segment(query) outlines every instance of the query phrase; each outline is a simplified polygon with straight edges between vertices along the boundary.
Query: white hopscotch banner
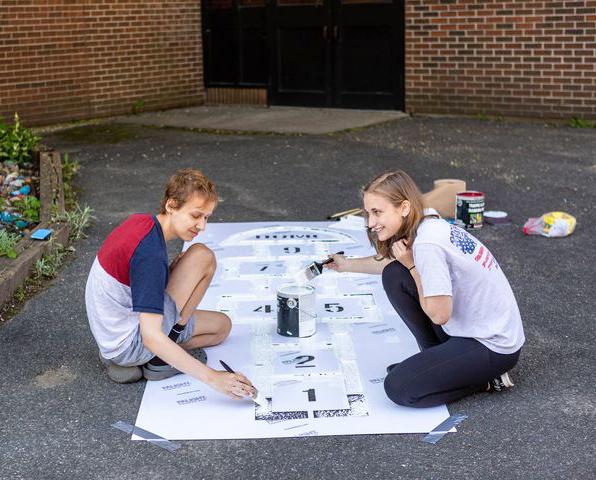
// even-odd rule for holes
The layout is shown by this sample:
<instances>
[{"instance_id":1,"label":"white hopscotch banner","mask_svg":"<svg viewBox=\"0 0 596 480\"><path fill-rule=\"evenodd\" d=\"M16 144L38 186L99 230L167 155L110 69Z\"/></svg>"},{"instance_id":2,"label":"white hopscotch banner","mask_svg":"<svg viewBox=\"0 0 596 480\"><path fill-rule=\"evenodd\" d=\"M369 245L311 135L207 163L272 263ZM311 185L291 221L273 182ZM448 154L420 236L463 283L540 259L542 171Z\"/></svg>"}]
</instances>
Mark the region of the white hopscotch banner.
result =
<instances>
[{"instance_id":1,"label":"white hopscotch banner","mask_svg":"<svg viewBox=\"0 0 596 480\"><path fill-rule=\"evenodd\" d=\"M221 345L207 349L209 366L222 371L219 361L223 360L235 370L244 373L267 398L267 404L258 406L249 400L237 401L227 398L187 375L179 375L163 381L147 383L135 425L169 440L259 438L394 433L427 433L450 416L446 406L418 409L397 406L386 397L383 386L387 365L398 362L418 352L416 342L387 299L379 275L341 274L327 270L310 283L316 288L317 332L310 338L291 338L277 334L277 289L281 285L292 281L294 276L314 260L321 261L330 253L344 251L346 255L359 257L373 254L360 218L355 217L341 222L275 222L211 224L197 240L209 246L217 255L218 269L200 309L224 311L232 318L233 328L229 338Z\"/></svg>"}]
</instances>

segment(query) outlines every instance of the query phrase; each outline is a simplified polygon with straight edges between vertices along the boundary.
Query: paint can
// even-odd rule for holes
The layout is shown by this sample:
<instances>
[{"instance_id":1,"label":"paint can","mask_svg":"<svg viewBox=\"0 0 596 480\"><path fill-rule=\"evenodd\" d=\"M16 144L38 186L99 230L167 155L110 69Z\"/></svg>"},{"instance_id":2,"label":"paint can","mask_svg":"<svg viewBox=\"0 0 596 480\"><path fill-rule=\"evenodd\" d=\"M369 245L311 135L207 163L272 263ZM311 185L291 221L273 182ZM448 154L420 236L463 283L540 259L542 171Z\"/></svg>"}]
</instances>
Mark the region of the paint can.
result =
<instances>
[{"instance_id":1,"label":"paint can","mask_svg":"<svg viewBox=\"0 0 596 480\"><path fill-rule=\"evenodd\" d=\"M464 191L456 194L456 208L455 223L459 226L468 229L478 229L482 227L485 202L485 196L483 192L473 191Z\"/></svg>"},{"instance_id":2,"label":"paint can","mask_svg":"<svg viewBox=\"0 0 596 480\"><path fill-rule=\"evenodd\" d=\"M283 336L294 337L308 337L314 335L316 331L316 321L317 317L315 301L315 290L312 286L297 284L285 284L280 286L277 292L277 333Z\"/></svg>"}]
</instances>

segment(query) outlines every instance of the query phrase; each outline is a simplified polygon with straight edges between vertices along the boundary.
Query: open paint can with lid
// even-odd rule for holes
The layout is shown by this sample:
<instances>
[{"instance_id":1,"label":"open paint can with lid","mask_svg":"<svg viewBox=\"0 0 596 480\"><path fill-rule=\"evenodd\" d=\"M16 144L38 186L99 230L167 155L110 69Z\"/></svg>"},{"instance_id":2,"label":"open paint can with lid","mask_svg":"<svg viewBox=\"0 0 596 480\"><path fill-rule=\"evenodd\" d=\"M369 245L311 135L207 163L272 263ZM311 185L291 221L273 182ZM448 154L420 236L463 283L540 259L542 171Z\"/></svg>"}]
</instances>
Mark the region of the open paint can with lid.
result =
<instances>
[{"instance_id":1,"label":"open paint can with lid","mask_svg":"<svg viewBox=\"0 0 596 480\"><path fill-rule=\"evenodd\" d=\"M308 337L314 335L316 331L316 321L317 317L315 299L315 290L312 286L297 284L285 284L280 286L277 292L277 333L283 336L294 337Z\"/></svg>"}]
</instances>

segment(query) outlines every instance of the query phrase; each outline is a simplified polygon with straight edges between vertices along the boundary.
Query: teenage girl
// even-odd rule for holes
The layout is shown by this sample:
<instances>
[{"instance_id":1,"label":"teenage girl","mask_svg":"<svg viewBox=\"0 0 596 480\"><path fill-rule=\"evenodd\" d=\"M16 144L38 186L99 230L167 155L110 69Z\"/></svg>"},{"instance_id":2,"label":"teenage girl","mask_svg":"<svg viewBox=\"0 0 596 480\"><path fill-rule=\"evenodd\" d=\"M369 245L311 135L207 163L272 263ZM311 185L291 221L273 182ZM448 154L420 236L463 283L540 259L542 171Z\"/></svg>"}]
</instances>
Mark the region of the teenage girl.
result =
<instances>
[{"instance_id":1,"label":"teenage girl","mask_svg":"<svg viewBox=\"0 0 596 480\"><path fill-rule=\"evenodd\" d=\"M388 398L400 405L414 407L429 407L455 401L472 393L514 386L507 372L516 365L525 339L519 310L512 290L498 263L486 246L465 231L435 216L425 215L421 192L411 178L401 170L377 176L363 189L363 201L369 239L377 252L377 256L349 259L341 255L334 255L328 267L336 271L381 274L384 288L391 303L416 339L421 351L397 364L389 365L384 385Z\"/></svg>"}]
</instances>

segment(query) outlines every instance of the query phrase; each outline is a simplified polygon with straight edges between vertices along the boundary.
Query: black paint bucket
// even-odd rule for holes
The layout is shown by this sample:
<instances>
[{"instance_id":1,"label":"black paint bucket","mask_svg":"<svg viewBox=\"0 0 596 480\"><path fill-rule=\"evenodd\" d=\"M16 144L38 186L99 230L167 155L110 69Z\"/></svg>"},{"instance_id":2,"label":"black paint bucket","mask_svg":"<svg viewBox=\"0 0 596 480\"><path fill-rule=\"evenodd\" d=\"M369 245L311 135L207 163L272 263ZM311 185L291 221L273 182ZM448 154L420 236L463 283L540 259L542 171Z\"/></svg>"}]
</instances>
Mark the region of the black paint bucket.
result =
<instances>
[{"instance_id":1,"label":"black paint bucket","mask_svg":"<svg viewBox=\"0 0 596 480\"><path fill-rule=\"evenodd\" d=\"M279 335L290 337L308 337L314 335L316 331L316 320L317 318L315 300L315 291L312 286L296 284L284 284L279 287L277 294L277 331Z\"/></svg>"}]
</instances>

